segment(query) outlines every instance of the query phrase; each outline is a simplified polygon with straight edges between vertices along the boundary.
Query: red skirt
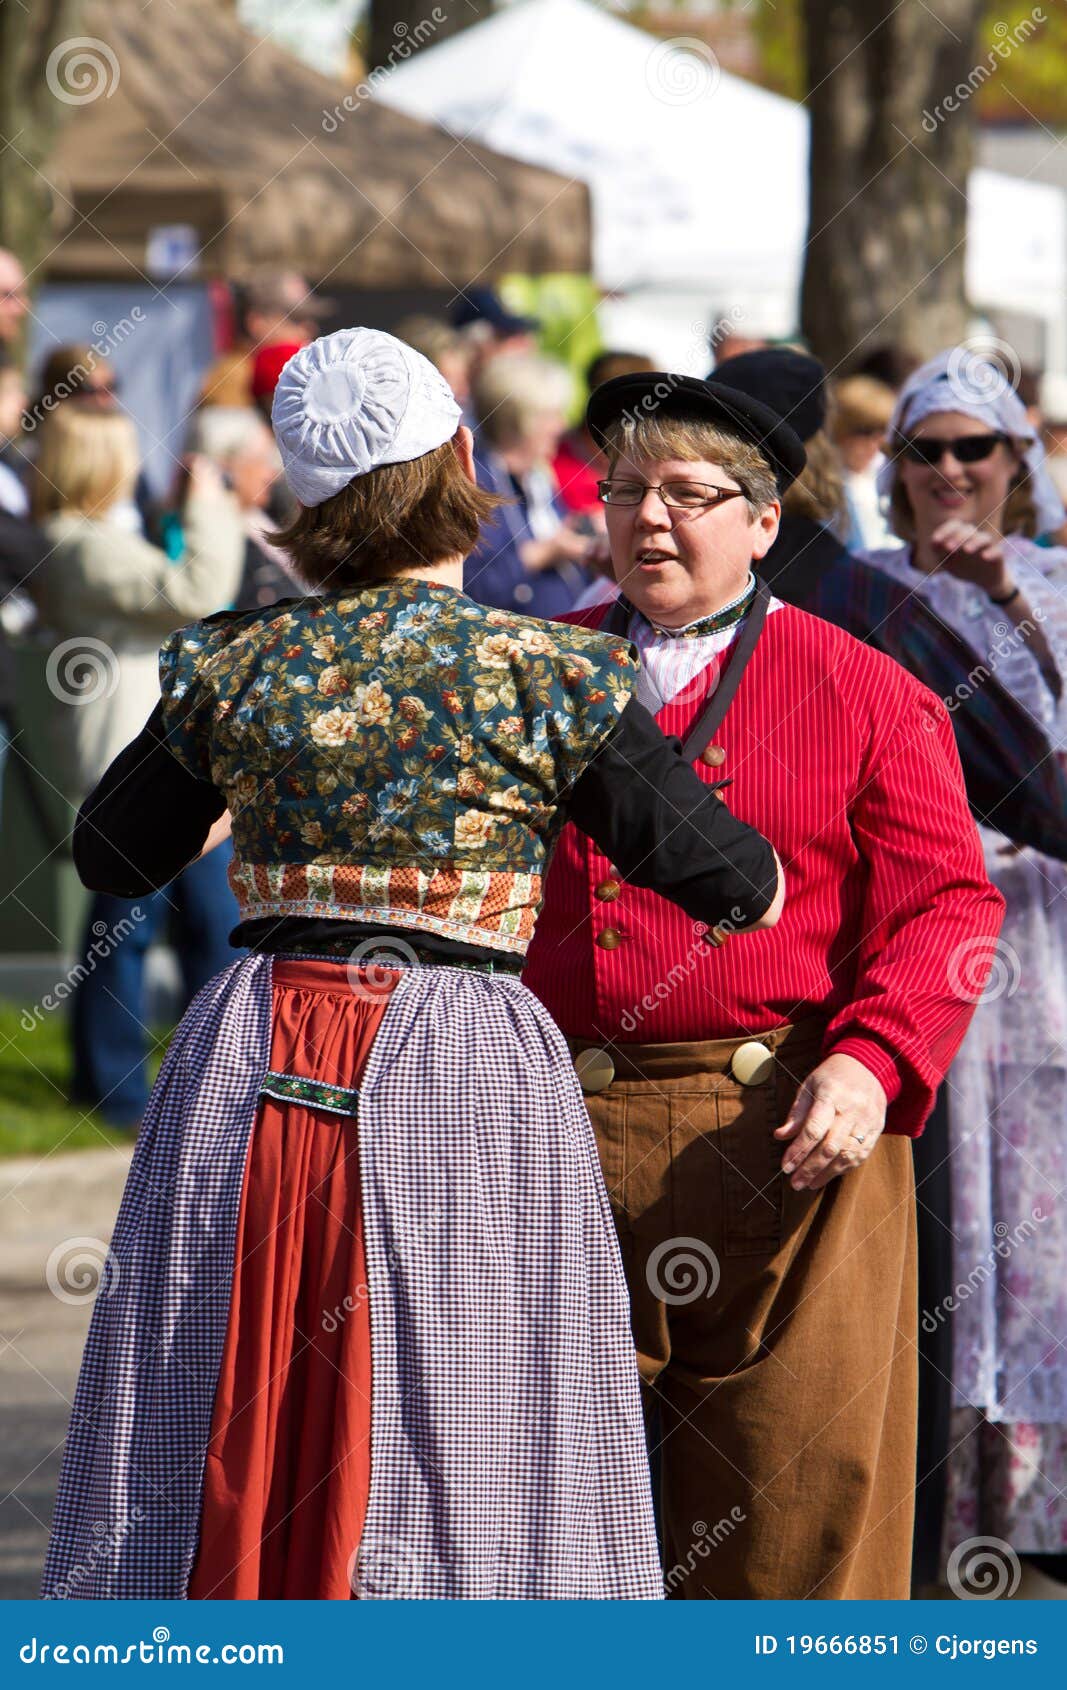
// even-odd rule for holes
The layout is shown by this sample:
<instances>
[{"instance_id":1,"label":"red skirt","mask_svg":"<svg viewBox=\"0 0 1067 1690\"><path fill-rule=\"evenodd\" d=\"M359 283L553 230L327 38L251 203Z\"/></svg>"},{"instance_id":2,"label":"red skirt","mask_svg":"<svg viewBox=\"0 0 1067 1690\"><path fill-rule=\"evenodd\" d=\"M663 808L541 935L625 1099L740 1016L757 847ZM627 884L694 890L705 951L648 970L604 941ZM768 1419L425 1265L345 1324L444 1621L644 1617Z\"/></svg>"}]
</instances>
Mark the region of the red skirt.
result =
<instances>
[{"instance_id":1,"label":"red skirt","mask_svg":"<svg viewBox=\"0 0 1067 1690\"><path fill-rule=\"evenodd\" d=\"M232 1300L206 1461L198 1552L187 1592L191 1599L348 1599L353 1593L352 1569L363 1526L370 1482L371 1344L356 1121L351 1117L298 1101L262 1096L252 1139L239 1217ZM365 995L354 988L345 961L279 961L274 965L271 1070L349 1089L357 1087L398 974L376 971Z\"/></svg>"}]
</instances>

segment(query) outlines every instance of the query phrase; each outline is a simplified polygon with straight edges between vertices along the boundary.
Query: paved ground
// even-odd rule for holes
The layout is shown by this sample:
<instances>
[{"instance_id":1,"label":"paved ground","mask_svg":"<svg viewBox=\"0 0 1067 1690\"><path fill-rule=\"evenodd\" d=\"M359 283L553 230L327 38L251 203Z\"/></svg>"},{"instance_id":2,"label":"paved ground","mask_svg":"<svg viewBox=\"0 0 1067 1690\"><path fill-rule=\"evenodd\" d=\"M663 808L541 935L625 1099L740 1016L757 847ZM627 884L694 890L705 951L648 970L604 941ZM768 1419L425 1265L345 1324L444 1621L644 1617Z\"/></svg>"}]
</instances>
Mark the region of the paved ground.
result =
<instances>
[{"instance_id":1,"label":"paved ground","mask_svg":"<svg viewBox=\"0 0 1067 1690\"><path fill-rule=\"evenodd\" d=\"M100 1265L105 1253L129 1163L130 1149L111 1148L0 1163L0 1599L36 1596L69 1411Z\"/></svg>"}]
</instances>

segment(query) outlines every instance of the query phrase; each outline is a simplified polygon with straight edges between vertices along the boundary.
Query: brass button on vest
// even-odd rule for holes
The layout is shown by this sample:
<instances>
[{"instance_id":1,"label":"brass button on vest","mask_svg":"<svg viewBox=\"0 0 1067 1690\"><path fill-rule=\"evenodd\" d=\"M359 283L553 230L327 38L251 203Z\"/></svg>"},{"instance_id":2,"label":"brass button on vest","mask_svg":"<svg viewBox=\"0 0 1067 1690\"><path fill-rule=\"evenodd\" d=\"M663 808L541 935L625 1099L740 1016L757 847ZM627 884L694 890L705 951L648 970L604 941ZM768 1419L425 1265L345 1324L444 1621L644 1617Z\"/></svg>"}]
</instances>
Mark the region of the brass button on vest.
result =
<instances>
[{"instance_id":1,"label":"brass button on vest","mask_svg":"<svg viewBox=\"0 0 1067 1690\"><path fill-rule=\"evenodd\" d=\"M615 1073L614 1063L607 1051L599 1048L589 1048L578 1053L573 1062L583 1093L594 1094L601 1091L611 1084Z\"/></svg>"},{"instance_id":2,"label":"brass button on vest","mask_svg":"<svg viewBox=\"0 0 1067 1690\"><path fill-rule=\"evenodd\" d=\"M596 937L596 944L601 948L611 951L618 947L623 936L618 929L613 927L606 927Z\"/></svg>"},{"instance_id":3,"label":"brass button on vest","mask_svg":"<svg viewBox=\"0 0 1067 1690\"><path fill-rule=\"evenodd\" d=\"M603 880L595 887L595 896L602 901L614 901L620 896L622 888L619 880L612 877Z\"/></svg>"},{"instance_id":4,"label":"brass button on vest","mask_svg":"<svg viewBox=\"0 0 1067 1690\"><path fill-rule=\"evenodd\" d=\"M733 1078L741 1084L747 1086L757 1086L763 1084L770 1076L774 1068L774 1054L767 1046L756 1041L747 1041L738 1047L731 1060L731 1073Z\"/></svg>"},{"instance_id":5,"label":"brass button on vest","mask_svg":"<svg viewBox=\"0 0 1067 1690\"><path fill-rule=\"evenodd\" d=\"M701 759L704 764L711 767L720 767L725 761L726 753L722 745L712 744L707 746L701 754Z\"/></svg>"}]
</instances>

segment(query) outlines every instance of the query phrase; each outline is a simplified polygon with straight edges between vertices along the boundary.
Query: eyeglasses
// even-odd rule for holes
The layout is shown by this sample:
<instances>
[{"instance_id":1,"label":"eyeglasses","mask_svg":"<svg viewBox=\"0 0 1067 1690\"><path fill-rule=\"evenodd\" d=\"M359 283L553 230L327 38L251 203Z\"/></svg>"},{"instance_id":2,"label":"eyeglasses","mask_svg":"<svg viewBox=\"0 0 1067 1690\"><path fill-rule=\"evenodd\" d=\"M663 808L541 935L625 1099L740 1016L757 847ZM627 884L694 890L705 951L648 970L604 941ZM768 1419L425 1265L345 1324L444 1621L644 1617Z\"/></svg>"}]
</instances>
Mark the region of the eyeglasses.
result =
<instances>
[{"instance_id":1,"label":"eyeglasses","mask_svg":"<svg viewBox=\"0 0 1067 1690\"><path fill-rule=\"evenodd\" d=\"M622 506L638 506L649 492L657 493L665 505L672 508L696 509L714 506L736 497L745 495L744 489L723 488L696 482L672 481L656 487L639 482L618 480L603 480L598 483L598 496L604 504Z\"/></svg>"},{"instance_id":2,"label":"eyeglasses","mask_svg":"<svg viewBox=\"0 0 1067 1690\"><path fill-rule=\"evenodd\" d=\"M933 438L906 438L900 442L900 454L907 460L930 467L937 467L945 453L950 451L957 461L964 464L970 464L987 459L999 444L1011 444L1011 437L1002 432L980 435L969 435L946 440Z\"/></svg>"}]
</instances>

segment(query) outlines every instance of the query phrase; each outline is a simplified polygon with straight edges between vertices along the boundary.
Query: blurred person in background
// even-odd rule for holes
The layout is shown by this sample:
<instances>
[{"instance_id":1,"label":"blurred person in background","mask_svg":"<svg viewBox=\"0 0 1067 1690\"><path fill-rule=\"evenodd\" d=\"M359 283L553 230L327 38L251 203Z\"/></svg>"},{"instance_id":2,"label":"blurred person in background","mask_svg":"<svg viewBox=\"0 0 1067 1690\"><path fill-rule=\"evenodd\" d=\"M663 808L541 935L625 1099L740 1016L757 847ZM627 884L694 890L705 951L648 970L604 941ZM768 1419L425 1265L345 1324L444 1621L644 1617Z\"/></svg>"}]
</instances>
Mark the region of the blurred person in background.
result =
<instances>
[{"instance_id":1,"label":"blurred person in background","mask_svg":"<svg viewBox=\"0 0 1067 1690\"><path fill-rule=\"evenodd\" d=\"M158 695L158 647L173 628L232 604L241 580L244 535L237 510L214 467L203 458L191 461L184 558L177 563L112 517L131 496L140 463L133 422L118 413L63 404L42 424L30 505L49 542L49 551L27 583L44 628L55 642L46 666L53 711L49 725L53 783L77 806L143 723ZM237 913L225 879L230 847L224 845L195 862L167 890L140 901L134 929L99 961L91 942L132 915L128 901L103 895L93 898L83 954L95 959L73 999L74 1098L119 1126L136 1127L147 1101L144 954L171 909L179 913L178 953L187 998L231 959L226 937Z\"/></svg>"},{"instance_id":2,"label":"blurred person in background","mask_svg":"<svg viewBox=\"0 0 1067 1690\"><path fill-rule=\"evenodd\" d=\"M187 444L188 460L206 459L216 467L226 488L231 491L240 511L245 534L244 562L241 580L232 607L236 611L254 610L307 591L284 550L274 543L278 525L268 513L274 488L283 471L273 434L256 409L207 406L194 415ZM185 465L179 475L174 507L165 513L160 525L164 548L173 560L185 555L185 514L192 481Z\"/></svg>"},{"instance_id":3,"label":"blurred person in background","mask_svg":"<svg viewBox=\"0 0 1067 1690\"><path fill-rule=\"evenodd\" d=\"M11 349L16 346L21 336L29 306L29 297L26 274L21 263L13 253L0 247L0 343Z\"/></svg>"},{"instance_id":4,"label":"blurred person in background","mask_svg":"<svg viewBox=\"0 0 1067 1690\"><path fill-rule=\"evenodd\" d=\"M1045 466L1061 498L1067 499L1067 375L1046 373L1041 381L1042 427L1042 439L1046 453Z\"/></svg>"},{"instance_id":5,"label":"blurred person in background","mask_svg":"<svg viewBox=\"0 0 1067 1690\"><path fill-rule=\"evenodd\" d=\"M48 356L40 371L37 396L29 412L36 432L29 436L22 450L27 462L27 480L32 479L32 465L39 451L42 425L62 406L69 405L86 414L121 414L119 379L110 360L89 343L74 342L56 347ZM150 488L142 470L139 466L131 492L113 504L109 511L109 523L143 536L149 527L152 502Z\"/></svg>"},{"instance_id":6,"label":"blurred person in background","mask_svg":"<svg viewBox=\"0 0 1067 1690\"><path fill-rule=\"evenodd\" d=\"M320 331L322 320L333 313L334 303L315 294L304 276L295 270L271 269L258 272L234 289L238 331L236 344L218 357L204 378L199 403L244 408L253 402L253 359L256 352L286 341L295 349L308 343Z\"/></svg>"},{"instance_id":7,"label":"blurred person in background","mask_svg":"<svg viewBox=\"0 0 1067 1690\"><path fill-rule=\"evenodd\" d=\"M470 393L470 357L469 350L459 332L445 323L432 317L416 315L403 319L393 331L397 336L429 360L444 377L461 409L467 405Z\"/></svg>"},{"instance_id":8,"label":"blurred person in background","mask_svg":"<svg viewBox=\"0 0 1067 1690\"><path fill-rule=\"evenodd\" d=\"M979 947L994 973L948 1079L954 1281L974 1290L952 1303L954 1410L948 1459L944 1555L977 1534L997 1536L1028 1562L1019 1595L1058 1594L1067 1580L1067 1395L1067 1216L1061 1198L1067 1170L1067 868L1001 831L981 829L987 867L1008 908L998 944ZM1034 536L1057 526L1057 500L1043 473L1040 444L1022 401L990 367L985 381L957 348L928 362L904 386L892 421L883 484L901 548L870 553L872 564L893 576L970 645L974 658L969 684L980 690L992 673L1046 732L1062 758L1067 742L1067 551L1036 545ZM963 1001L971 998L978 951L963 949L955 962L952 986ZM942 1307L930 1313L932 1323L946 1319Z\"/></svg>"},{"instance_id":9,"label":"blurred person in background","mask_svg":"<svg viewBox=\"0 0 1067 1690\"><path fill-rule=\"evenodd\" d=\"M847 523L843 537L850 550L874 549L894 543L894 537L882 508L876 480L883 461L882 447L895 402L894 390L869 376L849 376L836 383L833 390L830 427L831 437L842 462Z\"/></svg>"},{"instance_id":10,"label":"blurred person in background","mask_svg":"<svg viewBox=\"0 0 1067 1690\"><path fill-rule=\"evenodd\" d=\"M469 385L473 386L483 369L499 355L534 355L537 350L537 336L540 326L537 319L510 311L495 291L489 286L473 286L463 291L451 312L451 324L458 334L467 360ZM462 414L465 425L477 428L477 411L468 403Z\"/></svg>"},{"instance_id":11,"label":"blurred person in background","mask_svg":"<svg viewBox=\"0 0 1067 1690\"><path fill-rule=\"evenodd\" d=\"M590 532L605 533L603 514L597 486L605 474L606 460L587 428L584 411L581 420L561 438L552 466L558 484L560 500L567 511L594 519ZM623 351L608 350L597 354L588 365L586 372L587 399L600 384L619 376L649 372L654 369L653 361L645 355Z\"/></svg>"},{"instance_id":12,"label":"blurred person in background","mask_svg":"<svg viewBox=\"0 0 1067 1690\"><path fill-rule=\"evenodd\" d=\"M27 402L25 384L19 367L10 351L0 341L0 509L21 517L28 515L29 498L24 479L26 461L21 450L22 421Z\"/></svg>"},{"instance_id":13,"label":"blurred person in background","mask_svg":"<svg viewBox=\"0 0 1067 1690\"><path fill-rule=\"evenodd\" d=\"M567 370L552 361L527 354L509 353L496 356L477 373L472 394L478 420L475 453L479 484L503 501L483 523L479 544L466 563L465 590L480 603L551 619L569 610L592 577L585 566L590 548L590 537L580 529L581 518L566 518L551 465L565 426L572 384Z\"/></svg>"},{"instance_id":14,"label":"blurred person in background","mask_svg":"<svg viewBox=\"0 0 1067 1690\"><path fill-rule=\"evenodd\" d=\"M870 347L850 365L846 374L867 376L880 382L897 394L923 360L913 349L895 342L884 342Z\"/></svg>"}]
</instances>

